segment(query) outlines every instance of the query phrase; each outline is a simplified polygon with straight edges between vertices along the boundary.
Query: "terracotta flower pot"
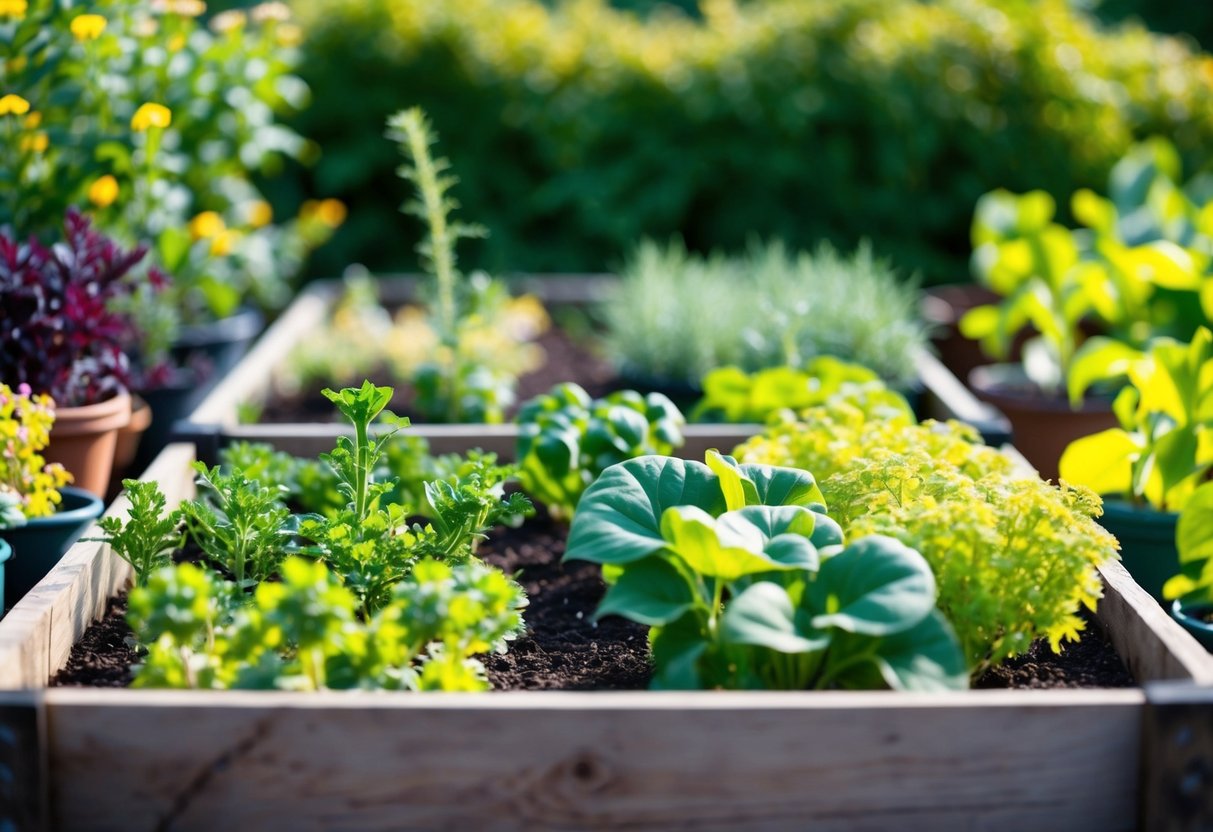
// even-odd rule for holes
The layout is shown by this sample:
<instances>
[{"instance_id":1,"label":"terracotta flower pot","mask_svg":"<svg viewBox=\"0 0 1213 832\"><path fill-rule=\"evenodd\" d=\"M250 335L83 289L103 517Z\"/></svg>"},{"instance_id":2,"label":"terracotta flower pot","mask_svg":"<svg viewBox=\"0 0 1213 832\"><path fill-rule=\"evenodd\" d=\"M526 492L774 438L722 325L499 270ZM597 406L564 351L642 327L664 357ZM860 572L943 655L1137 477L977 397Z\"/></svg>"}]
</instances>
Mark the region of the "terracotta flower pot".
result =
<instances>
[{"instance_id":1,"label":"terracotta flower pot","mask_svg":"<svg viewBox=\"0 0 1213 832\"><path fill-rule=\"evenodd\" d=\"M123 476L134 461L143 435L152 423L153 413L147 402L140 395L133 395L131 415L128 423L118 431L114 464L114 477Z\"/></svg>"},{"instance_id":2,"label":"terracotta flower pot","mask_svg":"<svg viewBox=\"0 0 1213 832\"><path fill-rule=\"evenodd\" d=\"M61 463L73 476L75 486L97 495L105 495L114 463L119 430L129 423L131 416L131 395L124 393L99 403L78 407L57 407L49 443L44 454L47 461Z\"/></svg>"},{"instance_id":3,"label":"terracotta flower pot","mask_svg":"<svg viewBox=\"0 0 1213 832\"><path fill-rule=\"evenodd\" d=\"M1042 391L1029 381L1019 364L996 364L976 368L969 376L969 383L978 397L998 408L1011 422L1016 447L1045 479L1056 481L1058 477L1058 463L1066 447L1076 439L1118 426L1118 422L1111 408L1111 399L1093 397L1084 401L1080 409L1073 410L1064 394L1051 395Z\"/></svg>"}]
</instances>

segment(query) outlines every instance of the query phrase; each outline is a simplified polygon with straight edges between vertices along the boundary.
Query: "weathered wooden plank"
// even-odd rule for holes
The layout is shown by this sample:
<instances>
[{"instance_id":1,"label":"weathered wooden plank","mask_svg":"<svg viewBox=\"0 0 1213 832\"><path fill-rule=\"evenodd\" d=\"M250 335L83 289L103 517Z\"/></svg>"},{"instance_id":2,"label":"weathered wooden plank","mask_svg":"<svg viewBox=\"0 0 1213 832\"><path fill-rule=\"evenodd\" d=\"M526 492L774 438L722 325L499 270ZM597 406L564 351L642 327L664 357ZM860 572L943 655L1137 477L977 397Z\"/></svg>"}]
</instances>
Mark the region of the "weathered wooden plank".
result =
<instances>
[{"instance_id":1,"label":"weathered wooden plank","mask_svg":"<svg viewBox=\"0 0 1213 832\"><path fill-rule=\"evenodd\" d=\"M883 693L763 694L668 694L339 695L74 691L55 689L46 693L55 828L64 830L387 829L884 830L1056 829L1114 831L1134 828L1142 692L973 692L960 695L912 696Z\"/></svg>"},{"instance_id":2,"label":"weathered wooden plank","mask_svg":"<svg viewBox=\"0 0 1213 832\"><path fill-rule=\"evenodd\" d=\"M1147 701L1143 721L1141 829L1165 832L1206 832L1213 827L1213 688L1195 686L1190 684L1156 683L1146 687Z\"/></svg>"},{"instance_id":3,"label":"weathered wooden plank","mask_svg":"<svg viewBox=\"0 0 1213 832\"><path fill-rule=\"evenodd\" d=\"M1119 561L1110 561L1099 567L1105 585L1105 596L1098 605L1097 613L1117 651L1136 680L1141 683L1168 680L1190 680L1202 685L1213 685L1213 656L1197 642L1136 582Z\"/></svg>"},{"instance_id":4,"label":"weathered wooden plank","mask_svg":"<svg viewBox=\"0 0 1213 832\"><path fill-rule=\"evenodd\" d=\"M34 688L44 686L49 678L66 663L72 647L90 623L104 614L106 601L127 584L131 567L100 543L82 540L72 546L60 561L0 622L0 689ZM159 482L171 506L192 495L194 487L190 465L194 457L194 446L180 443L168 446L146 470L143 478ZM130 505L121 494L106 512L111 516L124 516ZM98 532L94 524L81 537L94 537Z\"/></svg>"}]
</instances>

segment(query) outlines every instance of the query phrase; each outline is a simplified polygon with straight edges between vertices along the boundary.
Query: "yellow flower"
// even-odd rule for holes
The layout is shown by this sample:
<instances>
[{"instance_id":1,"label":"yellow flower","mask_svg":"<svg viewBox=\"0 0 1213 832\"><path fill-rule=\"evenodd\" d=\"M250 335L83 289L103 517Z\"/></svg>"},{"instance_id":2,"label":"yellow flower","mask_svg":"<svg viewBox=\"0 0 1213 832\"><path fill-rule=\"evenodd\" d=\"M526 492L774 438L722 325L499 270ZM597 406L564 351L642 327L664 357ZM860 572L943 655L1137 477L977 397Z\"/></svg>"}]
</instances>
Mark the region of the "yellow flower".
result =
<instances>
[{"instance_id":1,"label":"yellow flower","mask_svg":"<svg viewBox=\"0 0 1213 832\"><path fill-rule=\"evenodd\" d=\"M100 208L108 207L118 198L120 188L117 181L112 175L106 174L94 181L88 190L88 198L91 203Z\"/></svg>"},{"instance_id":2,"label":"yellow flower","mask_svg":"<svg viewBox=\"0 0 1213 832\"><path fill-rule=\"evenodd\" d=\"M221 257L230 254L235 244L242 236L238 230L230 229L226 228L215 234L211 242L210 252L212 256Z\"/></svg>"},{"instance_id":3,"label":"yellow flower","mask_svg":"<svg viewBox=\"0 0 1213 832\"><path fill-rule=\"evenodd\" d=\"M7 94L0 98L0 116L12 114L15 115L24 115L30 111L30 103L25 99L15 94Z\"/></svg>"},{"instance_id":4,"label":"yellow flower","mask_svg":"<svg viewBox=\"0 0 1213 832\"><path fill-rule=\"evenodd\" d=\"M0 17L11 17L20 20L25 17L28 7L28 0L0 0Z\"/></svg>"},{"instance_id":5,"label":"yellow flower","mask_svg":"<svg viewBox=\"0 0 1213 832\"><path fill-rule=\"evenodd\" d=\"M153 127L160 128L167 128L171 123L172 114L170 109L160 104L149 102L141 105L131 119L131 128L137 132L143 132Z\"/></svg>"},{"instance_id":6,"label":"yellow flower","mask_svg":"<svg viewBox=\"0 0 1213 832\"><path fill-rule=\"evenodd\" d=\"M22 150L31 150L36 153L44 153L49 146L49 138L47 134L42 132L38 132L27 136L22 137L20 145Z\"/></svg>"},{"instance_id":7,"label":"yellow flower","mask_svg":"<svg viewBox=\"0 0 1213 832\"><path fill-rule=\"evenodd\" d=\"M24 127L27 129L33 130L39 127L42 121L42 113L37 111L31 111L25 118L23 122Z\"/></svg>"},{"instance_id":8,"label":"yellow flower","mask_svg":"<svg viewBox=\"0 0 1213 832\"><path fill-rule=\"evenodd\" d=\"M187 42L187 37L183 34L179 33L172 36L169 41L167 46L169 53L176 53L183 49Z\"/></svg>"},{"instance_id":9,"label":"yellow flower","mask_svg":"<svg viewBox=\"0 0 1213 832\"><path fill-rule=\"evenodd\" d=\"M269 203L263 200L257 200L249 204L247 211L249 225L255 228L259 228L263 227L271 222L273 218L273 213L272 208Z\"/></svg>"},{"instance_id":10,"label":"yellow flower","mask_svg":"<svg viewBox=\"0 0 1213 832\"><path fill-rule=\"evenodd\" d=\"M97 39L105 30L107 23L106 17L96 14L81 14L72 19L70 26L71 33L77 41L84 42Z\"/></svg>"},{"instance_id":11,"label":"yellow flower","mask_svg":"<svg viewBox=\"0 0 1213 832\"><path fill-rule=\"evenodd\" d=\"M203 211L194 217L189 223L188 228L192 238L196 240L215 237L226 230L226 226L222 217L216 211Z\"/></svg>"},{"instance_id":12,"label":"yellow flower","mask_svg":"<svg viewBox=\"0 0 1213 832\"><path fill-rule=\"evenodd\" d=\"M339 200L330 198L320 201L315 210L315 215L320 222L331 228L336 228L344 222L347 216L347 207Z\"/></svg>"}]
</instances>

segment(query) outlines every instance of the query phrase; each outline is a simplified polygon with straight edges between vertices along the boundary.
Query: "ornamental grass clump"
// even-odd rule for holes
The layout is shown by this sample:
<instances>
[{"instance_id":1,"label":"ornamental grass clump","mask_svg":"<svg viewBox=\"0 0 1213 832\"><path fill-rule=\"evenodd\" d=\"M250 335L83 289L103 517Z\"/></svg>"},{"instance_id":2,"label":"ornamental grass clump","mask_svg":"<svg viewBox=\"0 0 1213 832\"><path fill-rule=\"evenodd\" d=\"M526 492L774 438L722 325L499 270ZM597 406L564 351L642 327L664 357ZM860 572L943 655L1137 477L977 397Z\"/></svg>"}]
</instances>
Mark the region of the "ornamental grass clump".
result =
<instances>
[{"instance_id":1,"label":"ornamental grass clump","mask_svg":"<svg viewBox=\"0 0 1213 832\"><path fill-rule=\"evenodd\" d=\"M894 386L909 384L915 377L914 355L925 343L925 330L917 315L917 291L913 281L902 281L887 262L877 259L867 245L845 255L825 244L810 252L793 253L780 243L752 244L745 254L735 257L690 255L679 242L662 247L647 241L638 246L621 271L622 285L607 306L606 350L624 374L698 387L701 379L717 368L732 365L749 372L786 365L799 370L818 356L830 356L867 367Z\"/></svg>"},{"instance_id":2,"label":"ornamental grass clump","mask_svg":"<svg viewBox=\"0 0 1213 832\"><path fill-rule=\"evenodd\" d=\"M1117 542L1093 520L1103 512L1099 498L1087 488L1049 484L1032 475L1019 472L1005 455L980 444L976 430L954 422L916 424L908 413L894 418L876 418L859 403L841 398L768 427L766 433L738 447L735 453L744 462L802 466L820 472L820 486L832 512L849 536L884 533L919 551L930 564L939 588L939 606L956 630L972 674L1025 651L1036 638L1047 638L1055 652L1068 640L1076 640L1084 627L1080 608L1094 609L1103 587L1096 567L1116 553Z\"/></svg>"}]
</instances>

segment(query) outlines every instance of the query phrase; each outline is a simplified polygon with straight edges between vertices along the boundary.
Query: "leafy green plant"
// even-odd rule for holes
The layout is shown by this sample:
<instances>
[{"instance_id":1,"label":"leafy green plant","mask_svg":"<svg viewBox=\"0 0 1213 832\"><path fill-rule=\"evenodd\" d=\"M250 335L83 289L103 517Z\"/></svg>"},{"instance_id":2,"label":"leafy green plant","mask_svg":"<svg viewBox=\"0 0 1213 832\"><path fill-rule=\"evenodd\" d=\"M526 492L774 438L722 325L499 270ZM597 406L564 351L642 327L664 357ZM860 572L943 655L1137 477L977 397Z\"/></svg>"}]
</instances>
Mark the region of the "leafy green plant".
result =
<instances>
[{"instance_id":1,"label":"leafy green plant","mask_svg":"<svg viewBox=\"0 0 1213 832\"><path fill-rule=\"evenodd\" d=\"M1058 466L1063 479L1085 485L1101 494L1123 496L1135 502L1145 502L1161 511L1179 511L1213 469L1213 332L1202 326L1188 345L1169 338L1155 339L1143 353L1111 339L1093 338L1081 349L1070 384L1071 398L1081 398L1087 386L1104 378L1127 376L1130 383L1118 395L1112 406L1121 426L1073 441L1064 452Z\"/></svg>"},{"instance_id":2,"label":"leafy green plant","mask_svg":"<svg viewBox=\"0 0 1213 832\"><path fill-rule=\"evenodd\" d=\"M849 538L872 534L890 535L920 553L930 565L938 586L939 608L954 627L970 670L975 673L1025 650L1035 640L1044 636L1058 652L1065 640L1076 639L1085 625L1078 613L1083 606L1093 609L1103 589L1096 566L1116 554L1116 541L1092 519L1102 511L1097 497L1084 487L1054 487L1031 475L1018 472L1003 454L982 444L974 429L954 422L916 424L907 413L892 418L839 398L773 425L734 451L742 462L816 467L824 497Z\"/></svg>"},{"instance_id":3,"label":"leafy green plant","mask_svg":"<svg viewBox=\"0 0 1213 832\"><path fill-rule=\"evenodd\" d=\"M744 256L697 258L676 242L664 248L647 241L637 247L621 273L622 284L606 307L608 352L624 373L693 385L717 367L733 365L747 371L786 365L799 369L814 357L826 355L870 367L891 383L906 384L915 378L914 354L926 341L917 313L917 292L865 246L849 256L823 245L811 253L790 253L781 243L752 244Z\"/></svg>"},{"instance_id":4,"label":"leafy green plant","mask_svg":"<svg viewBox=\"0 0 1213 832\"><path fill-rule=\"evenodd\" d=\"M488 281L474 281L462 287L456 264L455 248L459 240L486 236L485 228L453 220L450 215L459 205L448 193L458 180L449 174L449 161L431 156L430 149L436 140L428 119L418 107L391 116L388 133L411 163L400 166L398 174L416 186L417 198L406 203L403 210L425 221L428 236L416 247L424 269L433 277L430 322L438 340L432 355L415 370L412 378L416 395L413 406L428 418L443 421L501 422L506 408L514 402L515 375L491 362L479 362L468 352L465 327L480 325L470 313L476 302L497 297L494 312L500 313L506 294L491 291Z\"/></svg>"},{"instance_id":5,"label":"leafy green plant","mask_svg":"<svg viewBox=\"0 0 1213 832\"><path fill-rule=\"evenodd\" d=\"M887 687L911 690L954 689L968 685L964 663L953 633L935 608L935 584L923 557L888 537L869 537L844 547L840 527L826 516L821 493L808 471L759 465L738 465L731 459L709 451L707 465L659 456L641 457L611 466L585 493L572 524L566 557L602 563L612 582L596 615L619 614L651 627L655 688L726 688Z\"/></svg>"},{"instance_id":6,"label":"leafy green plant","mask_svg":"<svg viewBox=\"0 0 1213 832\"><path fill-rule=\"evenodd\" d=\"M554 516L569 517L586 489L604 469L624 460L649 454L668 454L683 444L681 429L685 420L677 407L663 394L642 395L633 391L619 391L601 399L592 399L578 384L557 384L548 394L537 396L523 404L515 420L519 427L517 454L521 482L526 491L547 506Z\"/></svg>"},{"instance_id":7,"label":"leafy green plant","mask_svg":"<svg viewBox=\"0 0 1213 832\"><path fill-rule=\"evenodd\" d=\"M297 525L283 499L283 492L277 486L267 486L236 471L225 473L217 466L209 468L201 462L195 462L197 484L203 489L200 499L184 501L179 508L189 535L209 560L232 575L239 586L247 587L265 580L274 574L293 540ZM161 498L158 503L162 508L165 502Z\"/></svg>"},{"instance_id":8,"label":"leafy green plant","mask_svg":"<svg viewBox=\"0 0 1213 832\"><path fill-rule=\"evenodd\" d=\"M1176 529L1176 544L1181 571L1166 582L1163 588L1163 596L1168 599L1180 599L1192 603L1213 603L1213 483L1204 483L1191 494L1178 518Z\"/></svg>"},{"instance_id":9,"label":"leafy green plant","mask_svg":"<svg viewBox=\"0 0 1213 832\"><path fill-rule=\"evenodd\" d=\"M353 688L470 691L487 689L484 667L473 655L501 649L521 630L522 589L500 572L475 561L454 566L425 559L392 590L390 601L372 617L360 620L358 597L322 564L293 556L281 564L281 581L260 584L251 597L212 572L188 564L160 569L130 594L128 620L148 653L136 670L136 687L293 689L312 690Z\"/></svg>"},{"instance_id":10,"label":"leafy green plant","mask_svg":"<svg viewBox=\"0 0 1213 832\"><path fill-rule=\"evenodd\" d=\"M183 541L181 510L166 511L166 498L155 482L127 479L122 482L125 495L130 504L125 522L114 516L104 516L97 522L105 537L95 539L108 544L114 552L130 564L135 574L135 584L140 587L145 586L154 571L171 562L173 553L179 550Z\"/></svg>"},{"instance_id":11,"label":"leafy green plant","mask_svg":"<svg viewBox=\"0 0 1213 832\"><path fill-rule=\"evenodd\" d=\"M767 368L750 374L734 366L722 367L709 372L703 379L704 396L696 405L691 414L692 421L741 423L750 422L764 423L780 410L798 410L818 405L847 390L868 384L873 395L885 397L891 407L909 408L902 395L886 389L875 372L859 365L841 361L830 356L819 356L806 363L802 370L786 366Z\"/></svg>"}]
</instances>

